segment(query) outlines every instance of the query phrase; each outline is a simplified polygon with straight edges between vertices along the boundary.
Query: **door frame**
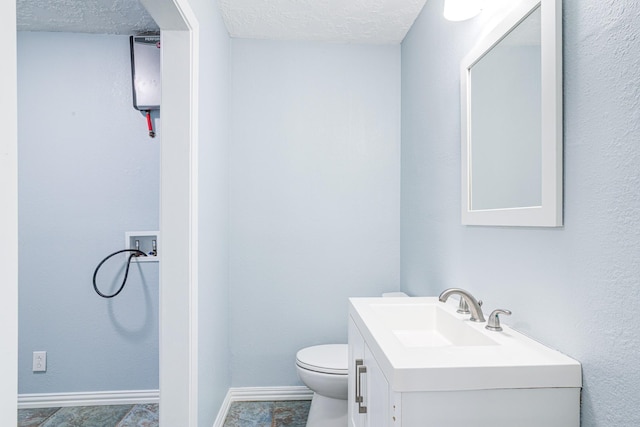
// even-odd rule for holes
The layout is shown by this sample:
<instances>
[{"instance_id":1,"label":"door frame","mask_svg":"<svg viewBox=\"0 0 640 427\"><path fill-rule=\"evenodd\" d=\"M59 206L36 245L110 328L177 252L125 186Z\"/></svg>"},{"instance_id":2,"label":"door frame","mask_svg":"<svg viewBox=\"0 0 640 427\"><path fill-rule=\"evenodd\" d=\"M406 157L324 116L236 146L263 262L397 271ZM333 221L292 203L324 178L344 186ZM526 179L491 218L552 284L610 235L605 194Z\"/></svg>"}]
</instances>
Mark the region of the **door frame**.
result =
<instances>
[{"instance_id":1,"label":"door frame","mask_svg":"<svg viewBox=\"0 0 640 427\"><path fill-rule=\"evenodd\" d=\"M0 350L0 421L0 425L17 425L18 349L18 220L17 127L17 62L16 1L0 2L0 58L0 124L0 201L0 275Z\"/></svg>"},{"instance_id":2,"label":"door frame","mask_svg":"<svg viewBox=\"0 0 640 427\"><path fill-rule=\"evenodd\" d=\"M161 29L162 56L162 123L160 198L160 231L162 238L163 249L160 254L160 342L159 346L160 368L160 424L170 426L179 425L197 427L198 403L198 255L198 143L199 31L198 22L187 0L142 0L142 3Z\"/></svg>"}]
</instances>

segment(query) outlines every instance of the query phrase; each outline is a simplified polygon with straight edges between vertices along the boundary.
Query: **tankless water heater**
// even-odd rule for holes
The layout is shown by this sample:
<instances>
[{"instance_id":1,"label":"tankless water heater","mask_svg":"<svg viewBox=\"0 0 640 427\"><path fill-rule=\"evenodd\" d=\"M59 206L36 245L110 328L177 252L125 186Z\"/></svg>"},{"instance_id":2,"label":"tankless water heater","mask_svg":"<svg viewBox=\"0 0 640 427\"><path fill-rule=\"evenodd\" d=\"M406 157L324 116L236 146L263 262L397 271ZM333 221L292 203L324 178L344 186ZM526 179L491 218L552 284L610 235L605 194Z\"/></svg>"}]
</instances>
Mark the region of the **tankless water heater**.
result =
<instances>
[{"instance_id":1,"label":"tankless water heater","mask_svg":"<svg viewBox=\"0 0 640 427\"><path fill-rule=\"evenodd\" d=\"M160 36L130 36L131 56L132 83L133 93L133 105L135 109L143 111L156 110L160 109L161 91L160 54Z\"/></svg>"}]
</instances>

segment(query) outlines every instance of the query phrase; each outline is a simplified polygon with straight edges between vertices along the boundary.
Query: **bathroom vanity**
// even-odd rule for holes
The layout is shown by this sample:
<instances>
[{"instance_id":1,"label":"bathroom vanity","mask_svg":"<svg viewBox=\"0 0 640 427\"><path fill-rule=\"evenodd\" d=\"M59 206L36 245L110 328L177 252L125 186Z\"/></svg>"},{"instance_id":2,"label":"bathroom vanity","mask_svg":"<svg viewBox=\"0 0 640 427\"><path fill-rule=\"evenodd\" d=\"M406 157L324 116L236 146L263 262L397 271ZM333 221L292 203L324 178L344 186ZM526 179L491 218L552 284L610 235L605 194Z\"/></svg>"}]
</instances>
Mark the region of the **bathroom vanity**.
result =
<instances>
[{"instance_id":1,"label":"bathroom vanity","mask_svg":"<svg viewBox=\"0 0 640 427\"><path fill-rule=\"evenodd\" d=\"M500 331L485 330L486 323L471 322L468 315L456 313L456 302L441 303L436 297L414 298L351 298L349 306L349 368L348 413L349 427L383 426L460 427L473 425L499 427L578 427L580 423L581 366L577 361L541 344L506 326Z\"/></svg>"}]
</instances>

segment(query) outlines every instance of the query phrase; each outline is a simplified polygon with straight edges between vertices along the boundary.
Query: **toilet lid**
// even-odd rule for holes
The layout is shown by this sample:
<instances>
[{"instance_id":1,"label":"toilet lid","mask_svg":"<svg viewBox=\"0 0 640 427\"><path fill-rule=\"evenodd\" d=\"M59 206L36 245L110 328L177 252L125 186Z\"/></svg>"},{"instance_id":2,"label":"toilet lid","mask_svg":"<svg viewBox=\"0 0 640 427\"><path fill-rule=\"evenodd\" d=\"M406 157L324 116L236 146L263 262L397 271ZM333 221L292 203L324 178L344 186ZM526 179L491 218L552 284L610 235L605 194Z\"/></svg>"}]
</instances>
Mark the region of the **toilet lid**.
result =
<instances>
[{"instance_id":1,"label":"toilet lid","mask_svg":"<svg viewBox=\"0 0 640 427\"><path fill-rule=\"evenodd\" d=\"M296 359L297 365L305 369L322 373L348 375L348 348L347 344L330 344L328 345L321 345L304 348L297 352Z\"/></svg>"}]
</instances>

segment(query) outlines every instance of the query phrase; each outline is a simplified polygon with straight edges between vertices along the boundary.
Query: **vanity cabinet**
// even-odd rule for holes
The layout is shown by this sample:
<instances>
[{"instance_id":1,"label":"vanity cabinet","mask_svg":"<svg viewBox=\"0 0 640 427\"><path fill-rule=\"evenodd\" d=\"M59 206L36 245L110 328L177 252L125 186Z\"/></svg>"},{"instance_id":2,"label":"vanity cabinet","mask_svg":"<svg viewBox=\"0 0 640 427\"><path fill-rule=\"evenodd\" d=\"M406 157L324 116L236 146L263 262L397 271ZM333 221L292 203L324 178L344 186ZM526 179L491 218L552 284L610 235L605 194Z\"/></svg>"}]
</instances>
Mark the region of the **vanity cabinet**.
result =
<instances>
[{"instance_id":1,"label":"vanity cabinet","mask_svg":"<svg viewBox=\"0 0 640 427\"><path fill-rule=\"evenodd\" d=\"M399 366L407 360L407 356L393 348L387 348L376 335L376 330L389 321L371 317L361 318L359 309L366 313L364 307L375 299L362 299L364 303L352 298L348 327L349 358L348 409L348 427L467 427L474 425L500 427L580 427L580 387L549 386L545 387L506 388L458 387L455 368L449 368L432 382L421 379L419 370ZM502 371L489 366L481 372L463 372L484 381L494 375L505 375ZM570 362L569 364L572 377L580 374ZM507 371L517 378L518 370ZM422 357L430 359L426 352ZM410 310L402 306L402 310Z\"/></svg>"}]
</instances>

